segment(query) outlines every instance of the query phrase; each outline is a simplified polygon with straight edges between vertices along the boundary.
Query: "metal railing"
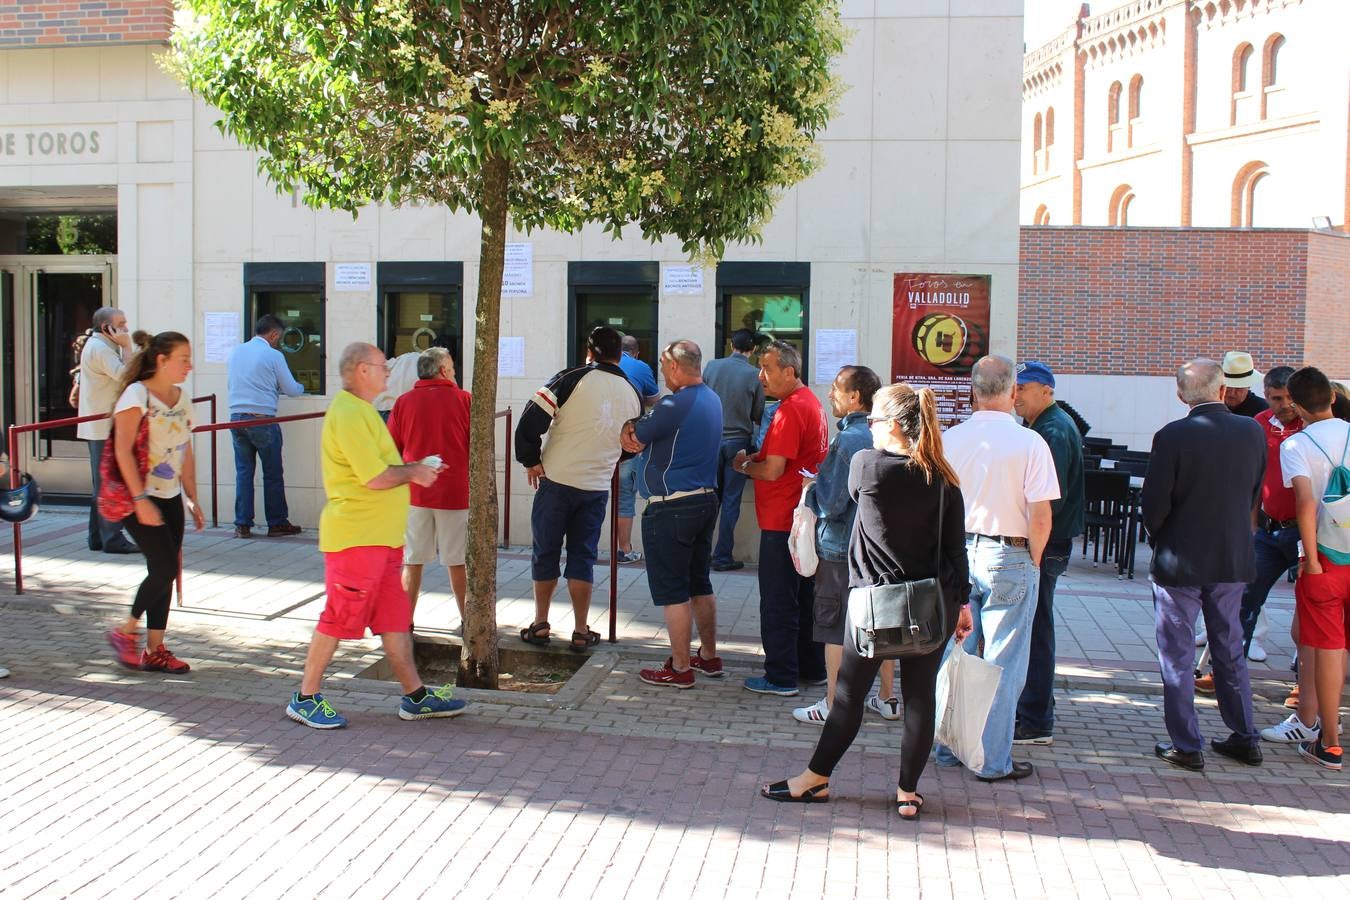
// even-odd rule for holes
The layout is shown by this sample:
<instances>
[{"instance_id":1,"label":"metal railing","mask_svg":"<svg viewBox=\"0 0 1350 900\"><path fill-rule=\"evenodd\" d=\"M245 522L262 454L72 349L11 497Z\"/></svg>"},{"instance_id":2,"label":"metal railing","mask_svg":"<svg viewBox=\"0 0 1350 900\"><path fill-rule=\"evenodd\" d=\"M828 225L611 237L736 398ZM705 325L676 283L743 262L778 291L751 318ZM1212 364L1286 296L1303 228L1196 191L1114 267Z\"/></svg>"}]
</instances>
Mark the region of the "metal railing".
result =
<instances>
[{"instance_id":1,"label":"metal railing","mask_svg":"<svg viewBox=\"0 0 1350 900\"><path fill-rule=\"evenodd\" d=\"M18 488L20 471L18 453L18 441L19 435L111 418L111 413L72 417L20 425L11 425L8 430L8 451L10 463L10 488ZM16 522L13 526L15 578L15 594L23 594L22 565L22 525ZM216 394L192 398L191 403L209 403L212 423L216 421ZM213 436L212 449L212 463L213 483L212 487L213 521L216 515L215 466L215 444ZM96 503L96 498L91 498L91 503Z\"/></svg>"},{"instance_id":2,"label":"metal railing","mask_svg":"<svg viewBox=\"0 0 1350 900\"><path fill-rule=\"evenodd\" d=\"M511 450L513 413L513 409L509 406L495 413L493 419L505 417L504 491L503 512L503 532L500 547L506 550L510 545L509 535L510 529L511 505L511 478L512 456Z\"/></svg>"}]
</instances>

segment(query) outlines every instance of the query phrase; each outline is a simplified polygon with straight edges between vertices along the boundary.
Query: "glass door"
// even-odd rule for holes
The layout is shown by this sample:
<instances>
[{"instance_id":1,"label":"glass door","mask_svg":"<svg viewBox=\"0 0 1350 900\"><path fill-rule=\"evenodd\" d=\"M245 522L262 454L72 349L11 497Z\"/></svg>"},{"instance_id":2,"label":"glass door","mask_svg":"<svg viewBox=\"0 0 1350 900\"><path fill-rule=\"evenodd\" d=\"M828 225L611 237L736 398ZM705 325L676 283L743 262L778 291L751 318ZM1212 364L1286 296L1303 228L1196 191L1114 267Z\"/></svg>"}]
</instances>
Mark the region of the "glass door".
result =
<instances>
[{"instance_id":1,"label":"glass door","mask_svg":"<svg viewBox=\"0 0 1350 900\"><path fill-rule=\"evenodd\" d=\"M575 338L569 362L574 366L586 362L586 338L594 327L607 325L637 339L639 348L638 358L652 369L654 376L658 373L657 361L659 355L657 301L655 290L624 288L610 289L575 286L575 297L573 331Z\"/></svg>"}]
</instances>

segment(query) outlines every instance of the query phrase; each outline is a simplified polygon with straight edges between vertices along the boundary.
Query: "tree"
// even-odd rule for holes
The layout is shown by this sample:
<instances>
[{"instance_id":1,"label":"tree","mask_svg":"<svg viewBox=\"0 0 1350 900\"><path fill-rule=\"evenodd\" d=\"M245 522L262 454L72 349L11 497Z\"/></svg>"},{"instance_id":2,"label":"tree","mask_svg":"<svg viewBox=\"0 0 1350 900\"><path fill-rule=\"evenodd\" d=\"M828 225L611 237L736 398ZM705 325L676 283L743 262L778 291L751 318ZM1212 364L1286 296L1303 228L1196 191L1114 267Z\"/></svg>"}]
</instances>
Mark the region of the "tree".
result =
<instances>
[{"instance_id":1,"label":"tree","mask_svg":"<svg viewBox=\"0 0 1350 900\"><path fill-rule=\"evenodd\" d=\"M493 437L501 281L508 216L520 229L547 227L569 232L596 221L613 235L632 223L651 241L675 236L688 254L719 257L728 241L755 241L781 190L805 178L817 164L812 138L826 124L837 90L829 67L845 37L834 0L181 0L168 66L192 90L220 111L220 130L259 153L259 168L284 193L299 189L306 205L357 212L368 203L428 202L477 214L482 220L471 419L468 596L460 684L495 687L497 672L495 596L497 510Z\"/></svg>"}]
</instances>

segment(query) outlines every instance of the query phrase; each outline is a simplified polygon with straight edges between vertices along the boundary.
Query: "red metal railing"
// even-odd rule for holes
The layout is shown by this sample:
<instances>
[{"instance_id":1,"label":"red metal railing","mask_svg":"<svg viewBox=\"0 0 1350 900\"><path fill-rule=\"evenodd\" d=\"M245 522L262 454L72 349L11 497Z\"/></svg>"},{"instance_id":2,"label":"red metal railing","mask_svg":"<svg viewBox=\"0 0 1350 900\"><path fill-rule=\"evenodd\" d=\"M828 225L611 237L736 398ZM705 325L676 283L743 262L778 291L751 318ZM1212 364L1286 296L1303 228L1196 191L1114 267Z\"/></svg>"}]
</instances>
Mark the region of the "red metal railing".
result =
<instances>
[{"instance_id":1,"label":"red metal railing","mask_svg":"<svg viewBox=\"0 0 1350 900\"><path fill-rule=\"evenodd\" d=\"M618 528L617 524L619 507L619 468L621 462L616 465L611 484L611 503L609 603L609 641L613 643L617 642L617 600L618 592L617 583L618 561Z\"/></svg>"},{"instance_id":2,"label":"red metal railing","mask_svg":"<svg viewBox=\"0 0 1350 900\"><path fill-rule=\"evenodd\" d=\"M18 487L19 479L18 435L26 433L31 433L110 418L110 413L71 417L21 425L11 425L8 430L8 451L10 462L10 489ZM15 594L23 594L22 567L22 525L16 522L13 526L15 577ZM192 403L209 402L213 424L216 417L216 394L192 398ZM215 481L215 446L213 438L213 457L212 461L213 483L212 498L214 519L216 502ZM96 498L91 498L91 502L96 502Z\"/></svg>"},{"instance_id":3,"label":"red metal railing","mask_svg":"<svg viewBox=\"0 0 1350 900\"><path fill-rule=\"evenodd\" d=\"M505 432L503 525L502 541L500 545L503 549L510 547L509 535L510 527L511 505L512 431L513 413L512 408L508 406L505 410L501 410L495 413L494 419L505 417Z\"/></svg>"}]
</instances>

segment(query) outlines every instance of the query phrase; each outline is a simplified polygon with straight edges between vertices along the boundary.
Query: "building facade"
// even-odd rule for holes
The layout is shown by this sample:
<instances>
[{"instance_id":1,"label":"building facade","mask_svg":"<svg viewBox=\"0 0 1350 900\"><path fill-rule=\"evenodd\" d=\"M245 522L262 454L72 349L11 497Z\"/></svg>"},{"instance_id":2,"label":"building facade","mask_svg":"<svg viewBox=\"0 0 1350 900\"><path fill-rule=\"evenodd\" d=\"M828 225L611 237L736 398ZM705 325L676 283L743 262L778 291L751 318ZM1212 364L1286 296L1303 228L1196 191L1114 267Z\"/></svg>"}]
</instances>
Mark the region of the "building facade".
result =
<instances>
[{"instance_id":1,"label":"building facade","mask_svg":"<svg viewBox=\"0 0 1350 900\"><path fill-rule=\"evenodd\" d=\"M1136 0L1113 4L1108 1L1091 7L1112 7L1094 16L1088 3L1061 35L1024 55L1020 221L1030 225L1343 228L1350 217L1350 58L1343 46L1350 29L1350 4L1337 0Z\"/></svg>"},{"instance_id":2,"label":"building facade","mask_svg":"<svg viewBox=\"0 0 1350 900\"><path fill-rule=\"evenodd\" d=\"M452 345L461 374L472 370L479 239L478 219L436 207L366 208L358 215L310 210L259 177L256 155L217 132L213 111L185 92L157 64L170 32L170 2L59 4L20 0L0 16L0 264L7 364L0 374L6 424L71 416L66 400L71 341L102 303L124 308L133 328L182 331L194 340L193 394L218 396L225 419L225 354L261 312L277 312L289 325L282 349L308 395L280 402L282 414L322 411L340 386L336 365L343 345L370 340L392 355L441 337ZM837 67L848 88L820 145L824 166L810 180L785 194L760 244L733 247L718 267L693 271L675 243L649 244L633 233L613 240L596 227L574 233L513 234L503 311L499 406L520 409L540 383L578 359L585 331L599 321L636 335L649 363L672 338L694 338L710 356L721 355L732 331L747 324L804 348L808 380L822 397L841 357L871 365L886 376L895 343L897 274L976 275L988 286L990 311L983 346L1011 354L1015 349L1017 270L1018 67L1022 57L1021 0L981 0L935 5L877 1L843 3L852 40ZM288 425L284 454L293 521L313 526L322 504L316 422ZM19 462L55 494L88 492L84 449L64 430L22 444ZM234 493L229 439L218 449L222 519L228 521ZM512 506L515 542L527 539L529 491L518 476ZM198 436L199 479L208 476L210 442ZM742 547L751 547L754 515L746 509ZM499 438L499 464L505 466L508 442Z\"/></svg>"}]
</instances>

